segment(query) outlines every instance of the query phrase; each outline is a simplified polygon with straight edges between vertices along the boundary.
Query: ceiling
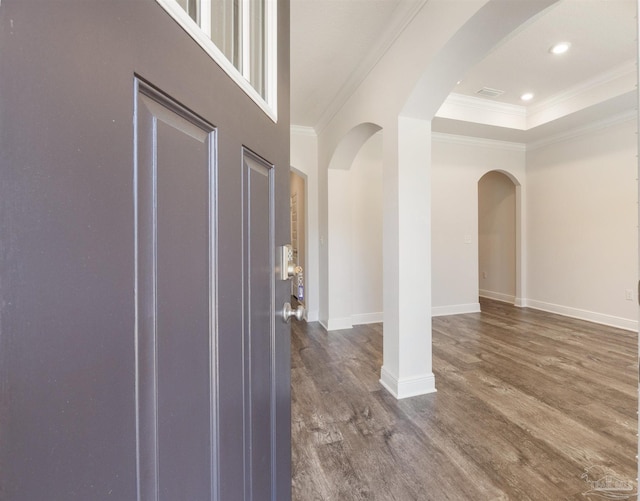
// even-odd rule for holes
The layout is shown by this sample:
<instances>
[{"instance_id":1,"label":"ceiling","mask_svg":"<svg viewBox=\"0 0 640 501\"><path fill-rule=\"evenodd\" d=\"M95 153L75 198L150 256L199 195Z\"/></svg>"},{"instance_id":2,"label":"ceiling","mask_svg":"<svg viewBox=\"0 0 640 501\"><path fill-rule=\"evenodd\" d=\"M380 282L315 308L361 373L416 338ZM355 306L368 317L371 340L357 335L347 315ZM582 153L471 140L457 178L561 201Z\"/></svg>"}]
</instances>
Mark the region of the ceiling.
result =
<instances>
[{"instance_id":1,"label":"ceiling","mask_svg":"<svg viewBox=\"0 0 640 501\"><path fill-rule=\"evenodd\" d=\"M561 0L514 33L464 76L452 92L452 97L490 106L510 106L524 114L533 109L537 110L573 90L614 75L635 72L637 41L636 0ZM291 0L291 124L316 128L330 116L381 56L424 2L420 0ZM445 116L433 120L434 131L521 142L535 141L545 134L555 133L583 122L620 113L635 107L635 92L620 96L614 92L603 94L589 106L531 127L514 128L491 124L479 124L461 117ZM558 56L550 54L549 48L558 41L568 41L572 45L568 53ZM502 90L503 94L494 98L484 98L476 93L484 87ZM526 104L519 99L523 92L534 92L534 98Z\"/></svg>"},{"instance_id":2,"label":"ceiling","mask_svg":"<svg viewBox=\"0 0 640 501\"><path fill-rule=\"evenodd\" d=\"M300 126L315 127L341 96L353 89L380 57L425 0L291 0L291 123Z\"/></svg>"}]
</instances>

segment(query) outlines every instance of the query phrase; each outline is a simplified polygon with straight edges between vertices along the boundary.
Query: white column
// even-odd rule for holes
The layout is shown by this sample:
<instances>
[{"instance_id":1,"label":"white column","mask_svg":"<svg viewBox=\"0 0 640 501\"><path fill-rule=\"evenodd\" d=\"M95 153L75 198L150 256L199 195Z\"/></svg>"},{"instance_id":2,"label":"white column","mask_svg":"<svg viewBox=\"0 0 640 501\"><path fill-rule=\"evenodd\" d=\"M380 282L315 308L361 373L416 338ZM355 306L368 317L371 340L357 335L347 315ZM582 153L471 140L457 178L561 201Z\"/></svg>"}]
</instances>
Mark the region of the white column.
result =
<instances>
[{"instance_id":1,"label":"white column","mask_svg":"<svg viewBox=\"0 0 640 501\"><path fill-rule=\"evenodd\" d=\"M397 130L385 128L383 189L384 211L384 247L383 264L384 286L384 322L383 365L380 383L399 399L429 393L436 391L432 369L431 332L431 253L430 203L431 127L430 121L399 116Z\"/></svg>"}]
</instances>

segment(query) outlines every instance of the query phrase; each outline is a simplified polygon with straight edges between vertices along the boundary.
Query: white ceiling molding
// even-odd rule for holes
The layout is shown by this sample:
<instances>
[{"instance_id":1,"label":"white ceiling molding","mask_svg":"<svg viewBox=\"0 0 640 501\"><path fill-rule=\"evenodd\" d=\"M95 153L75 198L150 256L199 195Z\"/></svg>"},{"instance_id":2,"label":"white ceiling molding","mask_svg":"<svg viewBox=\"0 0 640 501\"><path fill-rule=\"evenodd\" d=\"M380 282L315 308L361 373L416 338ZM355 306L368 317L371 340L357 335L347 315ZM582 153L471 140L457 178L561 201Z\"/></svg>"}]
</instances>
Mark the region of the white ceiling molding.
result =
<instances>
[{"instance_id":1,"label":"white ceiling molding","mask_svg":"<svg viewBox=\"0 0 640 501\"><path fill-rule=\"evenodd\" d=\"M527 129L533 128L592 105L614 96L623 94L636 88L637 80L637 68L635 60L630 60L622 65L605 72L551 97L527 107Z\"/></svg>"},{"instance_id":2,"label":"white ceiling molding","mask_svg":"<svg viewBox=\"0 0 640 501\"><path fill-rule=\"evenodd\" d=\"M350 75L348 79L341 87L338 93L327 107L316 125L315 129L319 134L343 106L379 61L402 33L428 0L420 0L413 2L401 2L393 17L389 22L385 31L379 38L377 44L366 55Z\"/></svg>"},{"instance_id":3,"label":"white ceiling molding","mask_svg":"<svg viewBox=\"0 0 640 501\"><path fill-rule=\"evenodd\" d=\"M626 122L638 119L638 111L634 109L620 113L599 121L593 122L585 126L572 129L565 132L544 138L540 140L529 143L526 146L527 151L538 149L554 144L572 139L594 132Z\"/></svg>"},{"instance_id":4,"label":"white ceiling molding","mask_svg":"<svg viewBox=\"0 0 640 501\"><path fill-rule=\"evenodd\" d=\"M524 106L515 105L493 101L488 99L452 93L447 98L439 109L435 116L441 118L445 118L510 128L522 130L526 130L527 117L526 110Z\"/></svg>"},{"instance_id":5,"label":"white ceiling molding","mask_svg":"<svg viewBox=\"0 0 640 501\"><path fill-rule=\"evenodd\" d=\"M306 136L310 136L315 137L317 136L316 132L314 128L309 126L301 126L292 124L290 127L290 135Z\"/></svg>"},{"instance_id":6,"label":"white ceiling molding","mask_svg":"<svg viewBox=\"0 0 640 501\"><path fill-rule=\"evenodd\" d=\"M526 151L526 144L511 142L466 136L443 133L439 133L433 132L431 135L432 141L440 143L473 146L496 149L511 151L518 151L522 152Z\"/></svg>"},{"instance_id":7,"label":"white ceiling molding","mask_svg":"<svg viewBox=\"0 0 640 501\"><path fill-rule=\"evenodd\" d=\"M487 99L453 93L448 97L436 114L436 117L518 130L527 131L589 107L616 96L622 95L637 88L636 62L632 60L545 100L527 107L497 102Z\"/></svg>"},{"instance_id":8,"label":"white ceiling molding","mask_svg":"<svg viewBox=\"0 0 640 501\"><path fill-rule=\"evenodd\" d=\"M630 60L625 63L617 67L593 77L544 100L529 106L528 109L533 113L537 113L542 109L557 105L561 103L574 98L591 90L591 89L605 85L630 75L635 76L635 72L637 67L637 62L634 60Z\"/></svg>"}]
</instances>

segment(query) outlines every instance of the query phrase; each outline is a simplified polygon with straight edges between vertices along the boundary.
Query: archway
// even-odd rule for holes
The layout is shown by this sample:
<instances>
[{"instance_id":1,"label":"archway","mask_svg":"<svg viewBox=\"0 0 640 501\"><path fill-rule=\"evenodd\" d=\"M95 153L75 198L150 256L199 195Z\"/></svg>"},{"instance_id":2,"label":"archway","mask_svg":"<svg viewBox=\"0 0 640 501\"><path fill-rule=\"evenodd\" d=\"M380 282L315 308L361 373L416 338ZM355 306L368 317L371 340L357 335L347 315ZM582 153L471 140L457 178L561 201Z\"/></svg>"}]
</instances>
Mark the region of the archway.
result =
<instances>
[{"instance_id":1,"label":"archway","mask_svg":"<svg viewBox=\"0 0 640 501\"><path fill-rule=\"evenodd\" d=\"M320 318L327 331L352 328L354 322L352 305L353 289L353 265L352 261L354 236L352 216L353 193L351 167L361 149L370 138L383 129L374 123L363 123L350 130L337 147L332 157L328 172L328 219L327 258L326 293L324 299L326 306L326 318Z\"/></svg>"},{"instance_id":2,"label":"archway","mask_svg":"<svg viewBox=\"0 0 640 501\"><path fill-rule=\"evenodd\" d=\"M349 264L339 257L346 255L338 249L349 242L349 236L339 225L335 233L336 213L334 193L348 198L348 192L338 178L339 170L347 168L359 146L353 147L359 136L361 145L369 135L367 129L372 126L384 129L384 169L383 204L384 208L383 309L384 318L383 359L380 382L398 399L436 391L431 361L431 237L430 230L431 120L459 78L505 37L555 1L517 2L491 0L481 4L465 4L466 9L428 2L398 39L398 43L383 56L367 78L332 117L319 135L319 164L326 169L326 219L321 222L321 231L326 230L327 241L323 249L323 300L321 318L328 328L350 327L348 301L341 304L340 284L345 283ZM438 18L448 21L436 30L426 30ZM405 55L401 60L397 56L401 51Z\"/></svg>"},{"instance_id":3,"label":"archway","mask_svg":"<svg viewBox=\"0 0 640 501\"><path fill-rule=\"evenodd\" d=\"M478 181L478 261L479 279L478 286L479 296L515 304L519 295L521 274L519 268L521 261L519 239L521 231L519 189L519 184L513 176L502 171L493 170L486 173Z\"/></svg>"}]
</instances>

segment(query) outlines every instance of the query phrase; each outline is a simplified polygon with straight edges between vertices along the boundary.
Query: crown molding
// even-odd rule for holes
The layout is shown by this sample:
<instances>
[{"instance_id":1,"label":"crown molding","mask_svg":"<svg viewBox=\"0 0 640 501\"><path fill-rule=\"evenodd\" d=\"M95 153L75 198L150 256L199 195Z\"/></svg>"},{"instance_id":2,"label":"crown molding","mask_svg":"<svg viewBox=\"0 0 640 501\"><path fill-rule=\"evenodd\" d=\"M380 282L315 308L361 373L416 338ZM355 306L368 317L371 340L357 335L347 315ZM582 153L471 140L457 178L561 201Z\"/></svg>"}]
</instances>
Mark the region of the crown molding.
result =
<instances>
[{"instance_id":1,"label":"crown molding","mask_svg":"<svg viewBox=\"0 0 640 501\"><path fill-rule=\"evenodd\" d=\"M376 45L354 70L335 96L327 106L315 127L318 134L326 127L348 100L390 48L404 31L417 14L429 0L420 0L409 2L401 2L398 8L402 10L390 20L388 26Z\"/></svg>"},{"instance_id":2,"label":"crown molding","mask_svg":"<svg viewBox=\"0 0 640 501\"><path fill-rule=\"evenodd\" d=\"M580 96L592 90L633 74L634 78L637 74L637 65L636 61L632 59L618 66L580 83L544 100L527 107L527 115L531 115L539 113L549 108L554 107Z\"/></svg>"},{"instance_id":3,"label":"crown molding","mask_svg":"<svg viewBox=\"0 0 640 501\"><path fill-rule=\"evenodd\" d=\"M524 106L492 101L488 99L454 93L451 93L444 102L442 106L449 105L458 106L470 109L486 111L493 113L508 115L520 118L526 118L526 107ZM441 116L439 110L436 116Z\"/></svg>"},{"instance_id":4,"label":"crown molding","mask_svg":"<svg viewBox=\"0 0 640 501\"><path fill-rule=\"evenodd\" d=\"M439 143L451 144L489 148L510 151L526 152L526 145L523 143L519 143L466 136L443 133L437 133L435 132L431 134L432 140Z\"/></svg>"},{"instance_id":5,"label":"crown molding","mask_svg":"<svg viewBox=\"0 0 640 501\"><path fill-rule=\"evenodd\" d=\"M304 136L317 137L316 131L313 127L307 126L293 125L293 123L290 127L290 134L295 135Z\"/></svg>"},{"instance_id":6,"label":"crown molding","mask_svg":"<svg viewBox=\"0 0 640 501\"><path fill-rule=\"evenodd\" d=\"M525 130L527 121L526 108L523 106L499 102L488 99L454 93L452 93L447 98L436 113L435 117L450 119L495 126L506 127L517 130Z\"/></svg>"},{"instance_id":7,"label":"crown molding","mask_svg":"<svg viewBox=\"0 0 640 501\"><path fill-rule=\"evenodd\" d=\"M612 116L606 119L594 122L588 125L580 127L536 141L526 144L526 150L531 151L549 146L557 143L566 141L611 127L620 124L638 119L638 114L637 110L630 110Z\"/></svg>"},{"instance_id":8,"label":"crown molding","mask_svg":"<svg viewBox=\"0 0 640 501\"><path fill-rule=\"evenodd\" d=\"M529 106L514 105L492 101L488 99L454 93L450 94L436 114L437 117L497 126L526 131L550 121L549 116L549 111L552 116L552 121L567 113L570 108L568 104L572 101L576 101L584 96L585 103L589 94L604 88L608 85L616 85L631 77L636 78L637 67L634 59L594 77L540 102ZM546 112L548 116L547 119L539 120ZM609 90L619 92L619 86ZM552 111L565 110L559 115ZM541 123L532 123L534 117Z\"/></svg>"}]
</instances>

